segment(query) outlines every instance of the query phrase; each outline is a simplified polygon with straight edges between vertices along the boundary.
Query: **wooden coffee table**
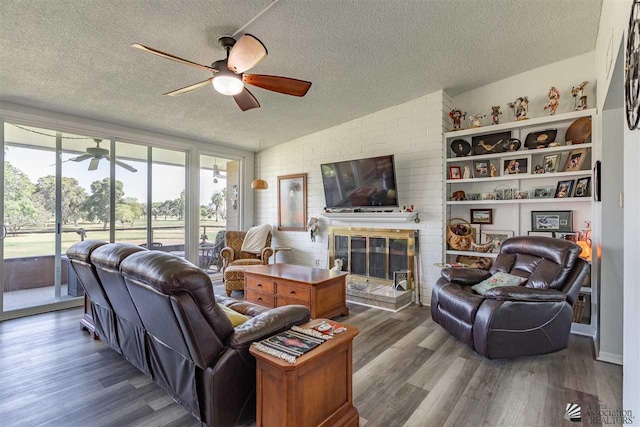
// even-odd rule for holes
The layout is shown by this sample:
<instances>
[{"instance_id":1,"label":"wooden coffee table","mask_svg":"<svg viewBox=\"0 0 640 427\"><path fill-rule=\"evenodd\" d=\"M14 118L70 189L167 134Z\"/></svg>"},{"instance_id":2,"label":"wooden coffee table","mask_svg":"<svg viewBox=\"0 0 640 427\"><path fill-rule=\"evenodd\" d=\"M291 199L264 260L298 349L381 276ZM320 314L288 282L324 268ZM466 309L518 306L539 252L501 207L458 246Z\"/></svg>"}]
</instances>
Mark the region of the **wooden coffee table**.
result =
<instances>
[{"instance_id":1,"label":"wooden coffee table","mask_svg":"<svg viewBox=\"0 0 640 427\"><path fill-rule=\"evenodd\" d=\"M311 318L331 318L340 315L348 315L349 311L346 304L346 279L347 273L330 270L286 264L269 264L271 265L247 266L244 275L245 282L244 287L246 301L272 308L287 305L297 304L308 307L311 311Z\"/></svg>"},{"instance_id":2,"label":"wooden coffee table","mask_svg":"<svg viewBox=\"0 0 640 427\"><path fill-rule=\"evenodd\" d=\"M308 427L316 426L355 427L359 426L359 413L353 405L352 388L352 340L359 332L357 328L349 325L342 325L347 328L346 332L339 334L302 356L298 357L294 365L283 360L258 351L252 344L250 351L257 359L257 426ZM317 319L301 326L305 328L319 323L322 319Z\"/></svg>"}]
</instances>

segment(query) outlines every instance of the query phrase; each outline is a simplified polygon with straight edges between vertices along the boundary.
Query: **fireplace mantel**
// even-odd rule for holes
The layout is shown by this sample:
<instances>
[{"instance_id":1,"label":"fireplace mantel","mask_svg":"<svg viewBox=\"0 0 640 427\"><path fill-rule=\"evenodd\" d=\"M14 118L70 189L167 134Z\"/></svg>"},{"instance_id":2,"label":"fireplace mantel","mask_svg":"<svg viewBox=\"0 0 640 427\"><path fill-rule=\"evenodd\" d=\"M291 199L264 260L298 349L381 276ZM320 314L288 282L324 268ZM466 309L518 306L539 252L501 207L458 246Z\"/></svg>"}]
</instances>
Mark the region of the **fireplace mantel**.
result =
<instances>
[{"instance_id":1,"label":"fireplace mantel","mask_svg":"<svg viewBox=\"0 0 640 427\"><path fill-rule=\"evenodd\" d=\"M392 223L409 222L413 221L419 224L418 212L333 212L321 214L331 221L350 222L386 223Z\"/></svg>"}]
</instances>

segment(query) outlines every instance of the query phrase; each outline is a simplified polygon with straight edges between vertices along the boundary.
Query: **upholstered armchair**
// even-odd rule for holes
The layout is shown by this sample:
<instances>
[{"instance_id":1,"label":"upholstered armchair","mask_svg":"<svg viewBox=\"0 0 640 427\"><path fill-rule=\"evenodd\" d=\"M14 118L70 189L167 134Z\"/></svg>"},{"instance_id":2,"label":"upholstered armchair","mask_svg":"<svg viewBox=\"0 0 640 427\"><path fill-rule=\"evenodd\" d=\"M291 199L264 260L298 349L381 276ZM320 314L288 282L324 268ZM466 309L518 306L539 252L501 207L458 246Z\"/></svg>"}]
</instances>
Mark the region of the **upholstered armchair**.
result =
<instances>
[{"instance_id":1,"label":"upholstered armchair","mask_svg":"<svg viewBox=\"0 0 640 427\"><path fill-rule=\"evenodd\" d=\"M257 265L268 265L269 259L274 253L273 248L271 248L272 235L269 231L265 246L259 254L255 254L241 251L242 244L246 235L246 231L227 231L225 236L226 240L226 247L222 249L221 254L223 261L223 271L230 266Z\"/></svg>"},{"instance_id":2,"label":"upholstered armchair","mask_svg":"<svg viewBox=\"0 0 640 427\"><path fill-rule=\"evenodd\" d=\"M442 276L432 289L431 312L433 320L476 352L490 359L506 358L550 353L567 348L573 316L573 306L589 268L588 263L580 258L581 248L572 242L544 237L517 237L506 240L490 271L471 269L443 269ZM495 287L479 295L471 287L499 272L503 272L528 279L523 285Z\"/></svg>"}]
</instances>

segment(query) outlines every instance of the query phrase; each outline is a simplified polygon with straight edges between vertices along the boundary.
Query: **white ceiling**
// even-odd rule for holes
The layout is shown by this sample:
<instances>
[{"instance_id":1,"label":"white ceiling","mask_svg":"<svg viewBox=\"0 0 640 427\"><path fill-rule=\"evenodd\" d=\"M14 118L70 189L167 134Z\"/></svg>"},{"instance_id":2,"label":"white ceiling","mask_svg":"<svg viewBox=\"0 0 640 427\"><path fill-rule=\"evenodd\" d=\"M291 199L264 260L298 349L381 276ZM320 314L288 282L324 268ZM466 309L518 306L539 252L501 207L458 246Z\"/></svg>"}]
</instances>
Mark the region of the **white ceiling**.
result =
<instances>
[{"instance_id":1,"label":"white ceiling","mask_svg":"<svg viewBox=\"0 0 640 427\"><path fill-rule=\"evenodd\" d=\"M302 0L281 0L245 30L263 40L270 55L251 72L287 76L314 82L305 98L295 98L251 87L262 108L241 113L233 100L208 89L176 98L160 96L165 92L206 79L208 73L130 48L130 43L141 43L205 65L225 56L216 39L221 35L233 33L270 4L270 0L143 0L54 0L4 0L0 17L0 100L151 130L256 150L261 138L265 147L299 137L444 88L452 95L540 66L594 50L602 0Z\"/></svg>"}]
</instances>

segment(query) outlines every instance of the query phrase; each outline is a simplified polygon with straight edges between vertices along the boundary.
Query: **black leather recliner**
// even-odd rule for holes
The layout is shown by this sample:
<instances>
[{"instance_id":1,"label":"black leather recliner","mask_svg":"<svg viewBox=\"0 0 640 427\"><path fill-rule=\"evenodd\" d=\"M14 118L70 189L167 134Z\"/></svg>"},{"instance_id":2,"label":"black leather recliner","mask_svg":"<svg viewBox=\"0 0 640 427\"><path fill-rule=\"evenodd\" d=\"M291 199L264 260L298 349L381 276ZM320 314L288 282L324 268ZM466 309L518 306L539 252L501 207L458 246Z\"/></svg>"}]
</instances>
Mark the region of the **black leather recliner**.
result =
<instances>
[{"instance_id":1,"label":"black leather recliner","mask_svg":"<svg viewBox=\"0 0 640 427\"><path fill-rule=\"evenodd\" d=\"M431 311L433 320L478 353L490 359L504 358L551 353L567 348L573 315L572 306L576 299L589 269L588 263L580 258L581 248L572 242L544 237L515 237L505 241L490 271L471 269L443 269L442 276L432 290ZM473 291L470 287L498 272L503 272L527 278L524 286L509 286L493 288L481 295Z\"/></svg>"}]
</instances>

